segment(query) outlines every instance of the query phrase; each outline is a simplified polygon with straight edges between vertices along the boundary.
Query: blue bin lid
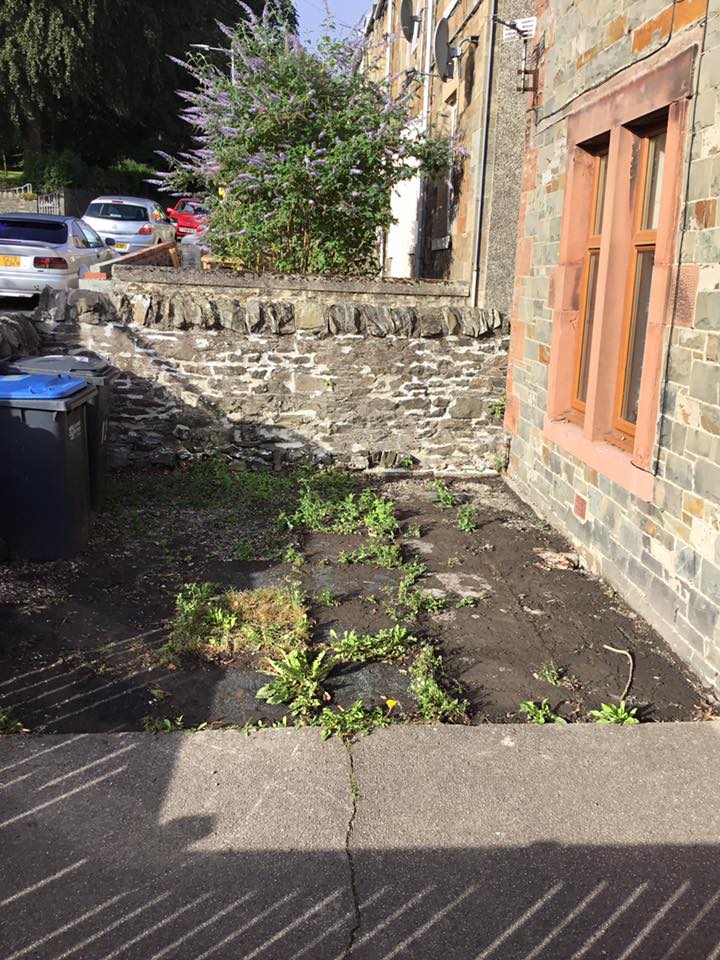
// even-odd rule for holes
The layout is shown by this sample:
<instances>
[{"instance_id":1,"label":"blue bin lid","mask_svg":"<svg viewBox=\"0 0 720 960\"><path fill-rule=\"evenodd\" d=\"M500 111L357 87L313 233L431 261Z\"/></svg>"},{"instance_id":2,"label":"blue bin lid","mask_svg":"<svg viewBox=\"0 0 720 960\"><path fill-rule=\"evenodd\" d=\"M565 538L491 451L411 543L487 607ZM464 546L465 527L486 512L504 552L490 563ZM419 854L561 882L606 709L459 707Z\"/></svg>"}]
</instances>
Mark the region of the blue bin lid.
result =
<instances>
[{"instance_id":1,"label":"blue bin lid","mask_svg":"<svg viewBox=\"0 0 720 960\"><path fill-rule=\"evenodd\" d=\"M86 381L77 377L66 375L26 374L0 376L0 399L30 400L45 399L59 399L72 395L87 386Z\"/></svg>"}]
</instances>

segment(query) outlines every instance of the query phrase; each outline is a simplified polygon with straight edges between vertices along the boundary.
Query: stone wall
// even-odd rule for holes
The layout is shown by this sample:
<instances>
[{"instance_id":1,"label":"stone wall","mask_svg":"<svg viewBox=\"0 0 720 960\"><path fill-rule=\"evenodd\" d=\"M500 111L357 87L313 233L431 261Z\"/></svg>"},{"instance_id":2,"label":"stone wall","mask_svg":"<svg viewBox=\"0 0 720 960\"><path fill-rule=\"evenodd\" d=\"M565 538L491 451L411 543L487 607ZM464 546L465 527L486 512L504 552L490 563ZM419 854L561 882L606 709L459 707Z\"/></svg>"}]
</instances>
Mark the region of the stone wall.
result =
<instances>
[{"instance_id":1,"label":"stone wall","mask_svg":"<svg viewBox=\"0 0 720 960\"><path fill-rule=\"evenodd\" d=\"M465 306L469 292L469 283L437 280L345 278L261 273L239 273L233 269L215 268L207 270L181 269L159 266L129 266L119 260L112 266L113 289L130 295L149 293L164 297L188 297L198 300L209 298L229 299L242 303L249 299L290 300L295 303L314 302L325 306L339 302L362 302L380 306ZM180 244L179 250L182 255L184 245Z\"/></svg>"},{"instance_id":2,"label":"stone wall","mask_svg":"<svg viewBox=\"0 0 720 960\"><path fill-rule=\"evenodd\" d=\"M720 673L720 349L720 231L716 212L720 195L720 13L717 2L645 0L628 4L620 0L538 0L538 40L534 55L538 65L539 95L532 99L523 186L509 378L507 424L513 434L508 475L520 494L575 541L587 558L707 681L718 685ZM676 239L668 314L662 333L667 366L657 411L656 453L653 457L650 500L641 498L607 475L602 463L592 467L550 439L547 417L553 328L563 320L556 273L562 255L561 226L568 175L568 117L593 99L611 94L633 78L648 89L653 80L642 79L662 60L690 47L696 50L685 140L680 231Z\"/></svg>"},{"instance_id":3,"label":"stone wall","mask_svg":"<svg viewBox=\"0 0 720 960\"><path fill-rule=\"evenodd\" d=\"M40 348L40 338L34 323L27 317L21 314L6 314L0 316L0 360L16 355L34 355L38 353Z\"/></svg>"},{"instance_id":4,"label":"stone wall","mask_svg":"<svg viewBox=\"0 0 720 960\"><path fill-rule=\"evenodd\" d=\"M343 462L359 469L380 465L390 467L410 461L435 471L482 472L495 469L506 451L502 423L508 337L499 313L454 306L392 306L352 300L315 301L233 297L208 287L193 295L190 286L171 294L166 288L143 287L141 293L114 281L97 290L81 290L44 298L36 312L45 352L84 348L107 356L121 370L110 436L111 460L117 466L147 462L172 463L176 457L216 445L247 462L280 465L286 461L303 460Z\"/></svg>"},{"instance_id":5,"label":"stone wall","mask_svg":"<svg viewBox=\"0 0 720 960\"><path fill-rule=\"evenodd\" d=\"M15 192L0 192L0 214L20 212L25 212L33 213L37 212L37 201L34 194L23 194Z\"/></svg>"}]
</instances>

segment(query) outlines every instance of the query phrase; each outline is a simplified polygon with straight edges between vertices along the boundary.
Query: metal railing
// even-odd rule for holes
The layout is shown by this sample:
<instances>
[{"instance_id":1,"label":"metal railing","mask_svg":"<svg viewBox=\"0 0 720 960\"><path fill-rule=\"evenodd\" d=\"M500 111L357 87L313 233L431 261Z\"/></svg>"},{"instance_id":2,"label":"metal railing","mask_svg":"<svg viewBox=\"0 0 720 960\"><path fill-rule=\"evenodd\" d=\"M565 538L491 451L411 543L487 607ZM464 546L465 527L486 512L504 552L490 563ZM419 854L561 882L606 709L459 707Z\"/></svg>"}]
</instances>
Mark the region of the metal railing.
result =
<instances>
[{"instance_id":1,"label":"metal railing","mask_svg":"<svg viewBox=\"0 0 720 960\"><path fill-rule=\"evenodd\" d=\"M24 194L33 192L32 184L29 182L20 186L12 188L4 188L0 189L0 195L17 196Z\"/></svg>"},{"instance_id":2,"label":"metal railing","mask_svg":"<svg viewBox=\"0 0 720 960\"><path fill-rule=\"evenodd\" d=\"M62 192L57 191L52 193L37 196L37 208L39 213L47 215L52 214L58 215L62 213L62 202L63 196Z\"/></svg>"}]
</instances>

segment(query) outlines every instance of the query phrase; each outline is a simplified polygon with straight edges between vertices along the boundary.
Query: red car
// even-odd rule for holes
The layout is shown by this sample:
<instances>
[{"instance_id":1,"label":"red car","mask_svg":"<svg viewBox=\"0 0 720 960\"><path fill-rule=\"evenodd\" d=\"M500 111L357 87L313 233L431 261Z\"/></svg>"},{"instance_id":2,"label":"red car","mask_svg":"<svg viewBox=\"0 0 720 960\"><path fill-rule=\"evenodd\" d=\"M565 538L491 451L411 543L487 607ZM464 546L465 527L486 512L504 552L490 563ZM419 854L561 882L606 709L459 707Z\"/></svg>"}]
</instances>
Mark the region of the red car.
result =
<instances>
[{"instance_id":1,"label":"red car","mask_svg":"<svg viewBox=\"0 0 720 960\"><path fill-rule=\"evenodd\" d=\"M191 198L181 198L173 208L168 208L167 213L170 220L174 223L176 230L176 238L179 239L192 234L204 232L207 228L207 223L209 211L202 202Z\"/></svg>"}]
</instances>

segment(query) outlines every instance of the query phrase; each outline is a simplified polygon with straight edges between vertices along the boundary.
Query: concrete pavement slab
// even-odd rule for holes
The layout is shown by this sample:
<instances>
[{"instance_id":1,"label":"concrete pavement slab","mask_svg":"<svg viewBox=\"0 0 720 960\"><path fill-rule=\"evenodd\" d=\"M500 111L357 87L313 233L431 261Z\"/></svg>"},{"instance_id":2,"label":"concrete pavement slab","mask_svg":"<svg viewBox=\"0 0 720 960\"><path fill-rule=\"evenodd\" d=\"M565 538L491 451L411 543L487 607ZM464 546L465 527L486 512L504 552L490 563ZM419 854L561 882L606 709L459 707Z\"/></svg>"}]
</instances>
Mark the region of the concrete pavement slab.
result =
<instances>
[{"instance_id":1,"label":"concrete pavement slab","mask_svg":"<svg viewBox=\"0 0 720 960\"><path fill-rule=\"evenodd\" d=\"M350 754L338 740L322 742L316 730L263 731L248 738L234 732L160 735L135 734L0 738L0 957L4 960L205 960L392 960L579 960L606 957L616 960L718 960L720 947L720 723L645 725L634 728L498 726L475 728L395 727L355 743Z\"/></svg>"},{"instance_id":2,"label":"concrete pavement slab","mask_svg":"<svg viewBox=\"0 0 720 960\"><path fill-rule=\"evenodd\" d=\"M338 742L322 743L316 730L274 730L249 738L236 733L88 735L75 737L3 738L0 742L0 956L5 960L107 960L118 957L134 960L275 957L332 958L343 953L355 918L345 845L352 808L347 750Z\"/></svg>"},{"instance_id":3,"label":"concrete pavement slab","mask_svg":"<svg viewBox=\"0 0 720 960\"><path fill-rule=\"evenodd\" d=\"M410 728L379 731L353 748L353 765L359 796L350 845L357 900L364 904L382 888L386 893L362 909L352 958L430 957L445 960L509 960L611 958L698 960L720 956L720 723L647 725L633 728L511 726Z\"/></svg>"}]
</instances>

